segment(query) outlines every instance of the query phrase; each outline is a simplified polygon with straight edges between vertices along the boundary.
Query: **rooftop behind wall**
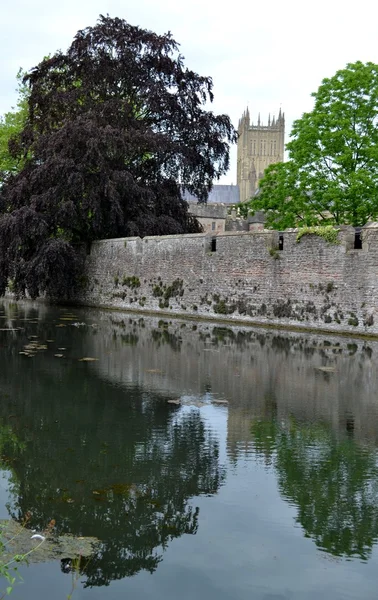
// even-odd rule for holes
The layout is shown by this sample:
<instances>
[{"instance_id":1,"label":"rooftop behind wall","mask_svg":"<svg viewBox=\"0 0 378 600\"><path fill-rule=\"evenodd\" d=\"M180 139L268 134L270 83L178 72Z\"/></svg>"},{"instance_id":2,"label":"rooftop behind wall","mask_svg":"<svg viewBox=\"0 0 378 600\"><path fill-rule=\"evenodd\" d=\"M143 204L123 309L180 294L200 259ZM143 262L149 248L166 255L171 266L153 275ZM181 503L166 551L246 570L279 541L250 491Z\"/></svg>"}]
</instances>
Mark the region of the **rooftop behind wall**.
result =
<instances>
[{"instance_id":1,"label":"rooftop behind wall","mask_svg":"<svg viewBox=\"0 0 378 600\"><path fill-rule=\"evenodd\" d=\"M208 197L207 204L236 204L240 201L239 186L230 184L232 185L214 185ZM186 190L185 190L183 194L184 199L189 202L198 202L197 198Z\"/></svg>"},{"instance_id":2,"label":"rooftop behind wall","mask_svg":"<svg viewBox=\"0 0 378 600\"><path fill-rule=\"evenodd\" d=\"M199 204L195 202L189 202L189 212L196 217L220 219L226 219L228 211L228 206L223 204Z\"/></svg>"}]
</instances>

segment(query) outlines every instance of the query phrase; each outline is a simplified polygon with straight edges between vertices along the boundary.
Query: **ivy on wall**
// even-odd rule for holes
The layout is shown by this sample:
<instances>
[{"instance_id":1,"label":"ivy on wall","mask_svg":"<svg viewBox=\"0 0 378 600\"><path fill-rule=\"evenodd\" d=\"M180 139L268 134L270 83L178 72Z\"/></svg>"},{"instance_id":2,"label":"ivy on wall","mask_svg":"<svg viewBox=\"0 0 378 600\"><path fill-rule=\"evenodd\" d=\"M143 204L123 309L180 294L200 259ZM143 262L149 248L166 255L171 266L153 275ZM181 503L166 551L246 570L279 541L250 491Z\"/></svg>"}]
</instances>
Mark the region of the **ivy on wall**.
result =
<instances>
[{"instance_id":1,"label":"ivy on wall","mask_svg":"<svg viewBox=\"0 0 378 600\"><path fill-rule=\"evenodd\" d=\"M322 238L329 243L336 245L340 244L338 237L339 230L331 226L313 226L309 227L304 227L299 229L296 240L298 244L304 235L316 235Z\"/></svg>"}]
</instances>

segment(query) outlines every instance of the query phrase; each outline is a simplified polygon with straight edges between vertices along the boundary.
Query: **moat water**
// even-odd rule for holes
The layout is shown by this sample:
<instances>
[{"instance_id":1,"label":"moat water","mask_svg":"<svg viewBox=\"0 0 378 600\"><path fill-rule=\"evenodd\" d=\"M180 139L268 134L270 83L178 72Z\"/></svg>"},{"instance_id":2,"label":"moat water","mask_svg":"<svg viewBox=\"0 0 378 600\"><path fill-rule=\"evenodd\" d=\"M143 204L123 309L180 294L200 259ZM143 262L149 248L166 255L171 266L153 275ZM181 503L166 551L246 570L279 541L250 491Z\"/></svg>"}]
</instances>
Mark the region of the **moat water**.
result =
<instances>
[{"instance_id":1,"label":"moat water","mask_svg":"<svg viewBox=\"0 0 378 600\"><path fill-rule=\"evenodd\" d=\"M92 536L99 539L90 558L82 558L77 569L70 573L70 560L48 559L19 568L24 581L17 581L10 597L20 600L65 599L73 589L72 598L111 600L182 600L377 599L378 530L378 342L318 335L279 332L155 318L114 312L7 303L0 306L0 519L25 520L31 533L43 533L52 519L56 522L50 538L67 534L82 538Z\"/></svg>"}]
</instances>

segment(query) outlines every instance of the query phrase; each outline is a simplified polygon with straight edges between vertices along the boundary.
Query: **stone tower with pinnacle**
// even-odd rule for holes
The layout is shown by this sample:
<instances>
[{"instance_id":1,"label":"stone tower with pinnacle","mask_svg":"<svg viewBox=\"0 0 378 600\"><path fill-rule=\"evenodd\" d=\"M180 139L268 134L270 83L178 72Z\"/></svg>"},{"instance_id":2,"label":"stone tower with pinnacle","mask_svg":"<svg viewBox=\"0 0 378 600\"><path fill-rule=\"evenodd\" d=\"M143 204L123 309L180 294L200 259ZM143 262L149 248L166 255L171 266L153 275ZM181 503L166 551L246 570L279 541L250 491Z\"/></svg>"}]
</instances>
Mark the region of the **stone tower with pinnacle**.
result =
<instances>
[{"instance_id":1,"label":"stone tower with pinnacle","mask_svg":"<svg viewBox=\"0 0 378 600\"><path fill-rule=\"evenodd\" d=\"M272 163L283 162L284 158L284 147L285 117L281 110L277 119L273 116L272 121L269 114L268 124L264 126L261 122L259 113L257 125L250 123L250 117L248 107L239 121L238 128L239 135L237 149L237 182L240 192L240 202L248 201L256 192L258 188L259 182L263 175L266 168Z\"/></svg>"}]
</instances>

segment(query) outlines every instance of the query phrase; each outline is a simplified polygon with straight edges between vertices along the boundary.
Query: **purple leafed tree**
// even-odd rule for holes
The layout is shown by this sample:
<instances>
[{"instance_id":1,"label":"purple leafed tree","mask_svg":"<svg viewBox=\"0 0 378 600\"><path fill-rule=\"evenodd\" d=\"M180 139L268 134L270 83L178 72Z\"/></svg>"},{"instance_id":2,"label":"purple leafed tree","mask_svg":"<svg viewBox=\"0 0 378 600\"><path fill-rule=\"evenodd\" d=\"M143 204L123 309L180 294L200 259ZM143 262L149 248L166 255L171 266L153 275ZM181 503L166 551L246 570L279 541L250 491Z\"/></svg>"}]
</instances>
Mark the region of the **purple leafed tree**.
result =
<instances>
[{"instance_id":1,"label":"purple leafed tree","mask_svg":"<svg viewBox=\"0 0 378 600\"><path fill-rule=\"evenodd\" d=\"M68 51L45 59L24 78L29 87L28 116L23 132L9 142L11 155L24 159L25 165L19 173L5 176L0 191L0 295L11 279L14 291L20 296L27 290L33 298L44 292L51 298L65 298L74 292L82 267L76 245L102 238L187 233L200 231L200 225L188 212L188 206L181 196L183 187L205 203L213 182L228 170L230 145L236 141L237 135L228 116L214 114L205 107L213 99L211 78L201 76L186 68L171 33L160 35L129 24L122 19L100 16L97 25L78 32Z\"/></svg>"}]
</instances>

